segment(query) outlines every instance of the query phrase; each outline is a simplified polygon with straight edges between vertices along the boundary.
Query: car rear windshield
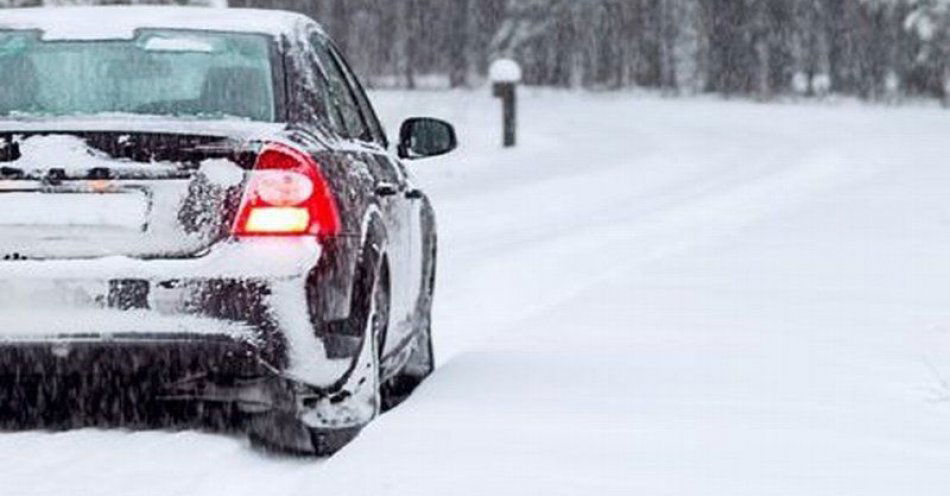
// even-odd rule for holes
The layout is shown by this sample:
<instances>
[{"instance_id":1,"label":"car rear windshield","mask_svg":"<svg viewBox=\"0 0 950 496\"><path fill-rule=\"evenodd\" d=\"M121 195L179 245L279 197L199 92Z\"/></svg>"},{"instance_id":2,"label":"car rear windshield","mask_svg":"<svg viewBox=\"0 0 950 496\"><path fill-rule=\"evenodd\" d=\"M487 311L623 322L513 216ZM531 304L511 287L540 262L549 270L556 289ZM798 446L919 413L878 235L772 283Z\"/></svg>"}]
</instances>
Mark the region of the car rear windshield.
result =
<instances>
[{"instance_id":1,"label":"car rear windshield","mask_svg":"<svg viewBox=\"0 0 950 496\"><path fill-rule=\"evenodd\" d=\"M38 31L0 31L0 115L31 117L128 113L135 114L182 116L213 119L229 117L271 122L275 120L274 93L270 51L272 39L266 35L194 31L140 30L132 40L45 40Z\"/></svg>"}]
</instances>

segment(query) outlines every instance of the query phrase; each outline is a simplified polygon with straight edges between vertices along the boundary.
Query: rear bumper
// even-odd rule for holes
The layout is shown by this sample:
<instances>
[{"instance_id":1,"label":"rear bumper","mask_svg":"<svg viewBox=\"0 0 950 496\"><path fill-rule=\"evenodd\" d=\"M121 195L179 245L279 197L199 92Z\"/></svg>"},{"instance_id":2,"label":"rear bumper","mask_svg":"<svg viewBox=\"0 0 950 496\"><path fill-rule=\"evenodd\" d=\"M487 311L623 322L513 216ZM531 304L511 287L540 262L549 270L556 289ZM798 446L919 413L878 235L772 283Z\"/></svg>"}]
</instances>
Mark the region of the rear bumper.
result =
<instances>
[{"instance_id":1,"label":"rear bumper","mask_svg":"<svg viewBox=\"0 0 950 496\"><path fill-rule=\"evenodd\" d=\"M202 257L176 260L140 260L117 257L91 260L0 261L0 380L5 398L46 403L65 394L79 398L119 397L136 404L171 401L230 403L247 412L283 411L305 419L314 427L345 427L364 424L376 413L364 407L371 399L354 371L365 370L366 353L361 349L346 357L330 356L314 327L306 287L324 252L315 239L257 239L220 244ZM82 408L97 409L96 400Z\"/></svg>"},{"instance_id":2,"label":"rear bumper","mask_svg":"<svg viewBox=\"0 0 950 496\"><path fill-rule=\"evenodd\" d=\"M307 391L306 386L286 379L257 358L256 351L248 344L223 337L213 338L205 336L199 339L175 337L97 340L6 342L0 348L0 415L5 427L40 426L49 427L72 426L125 426L148 425L158 421L167 424L171 419L167 414L183 407L191 408L201 405L229 412L234 423L244 414L279 412L298 414L297 398L300 393ZM193 415L173 419L174 423L200 424L206 420Z\"/></svg>"},{"instance_id":3,"label":"rear bumper","mask_svg":"<svg viewBox=\"0 0 950 496\"><path fill-rule=\"evenodd\" d=\"M150 402L181 395L188 389L196 400L202 395L201 384L216 384L226 385L237 381L261 378L272 375L249 345L222 337L215 339L204 337L200 339L177 338L89 340L32 341L6 342L0 345L0 382L5 388L30 387L54 396L66 391L80 401L84 398L105 395L131 399L135 402Z\"/></svg>"},{"instance_id":4,"label":"rear bumper","mask_svg":"<svg viewBox=\"0 0 950 496\"><path fill-rule=\"evenodd\" d=\"M88 339L7 342L0 344L0 421L5 427L42 424L78 426L93 425L143 425L172 406L209 404L247 415L274 414L297 418L315 428L340 429L363 426L376 412L366 410L366 399L361 397L359 388L321 389L300 381L267 364L253 345L221 336L136 338L113 338L107 341Z\"/></svg>"},{"instance_id":5,"label":"rear bumper","mask_svg":"<svg viewBox=\"0 0 950 496\"><path fill-rule=\"evenodd\" d=\"M95 338L101 341L145 339L182 336L198 339L223 335L255 346L261 358L272 367L290 372L314 369L306 363L327 358L320 341L316 339L309 313L305 287L308 277L320 261L323 250L314 238L289 239L254 239L221 243L202 256L183 259L135 259L122 257L70 260L36 260L0 262L0 343L14 341L55 341ZM311 374L300 378L318 386L333 383L339 377L321 377Z\"/></svg>"}]
</instances>

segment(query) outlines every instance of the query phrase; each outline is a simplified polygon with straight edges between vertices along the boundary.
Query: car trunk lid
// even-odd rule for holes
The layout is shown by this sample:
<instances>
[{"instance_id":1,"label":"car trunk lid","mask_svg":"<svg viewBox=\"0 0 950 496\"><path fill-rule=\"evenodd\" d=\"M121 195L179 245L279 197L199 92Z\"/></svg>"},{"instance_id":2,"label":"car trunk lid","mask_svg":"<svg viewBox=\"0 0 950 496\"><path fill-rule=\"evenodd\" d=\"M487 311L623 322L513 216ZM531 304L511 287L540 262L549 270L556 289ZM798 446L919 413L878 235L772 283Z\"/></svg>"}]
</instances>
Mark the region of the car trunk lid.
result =
<instances>
[{"instance_id":1,"label":"car trunk lid","mask_svg":"<svg viewBox=\"0 0 950 496\"><path fill-rule=\"evenodd\" d=\"M59 129L51 131L26 129L21 132L0 132L0 243L0 260L86 258L118 255L142 258L179 258L197 255L228 236L246 176L256 154L254 139L229 133L176 133L162 130L124 131Z\"/></svg>"}]
</instances>

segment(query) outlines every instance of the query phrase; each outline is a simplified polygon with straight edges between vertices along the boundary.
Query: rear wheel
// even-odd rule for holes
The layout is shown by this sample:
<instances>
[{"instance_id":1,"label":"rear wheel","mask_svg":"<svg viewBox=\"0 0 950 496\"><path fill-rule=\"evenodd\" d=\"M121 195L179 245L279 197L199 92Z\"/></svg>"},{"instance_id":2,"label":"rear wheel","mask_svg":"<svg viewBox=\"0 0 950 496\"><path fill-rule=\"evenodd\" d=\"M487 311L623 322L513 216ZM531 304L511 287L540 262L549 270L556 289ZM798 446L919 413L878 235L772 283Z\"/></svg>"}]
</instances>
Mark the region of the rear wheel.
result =
<instances>
[{"instance_id":1,"label":"rear wheel","mask_svg":"<svg viewBox=\"0 0 950 496\"><path fill-rule=\"evenodd\" d=\"M383 384L383 409L387 410L396 406L407 398L425 378L429 376L435 368L435 364L431 328L431 314L435 282L436 258L436 246L434 241L431 245L431 251L427 259L422 289L415 313L415 335L411 353L406 363L398 373Z\"/></svg>"},{"instance_id":2,"label":"rear wheel","mask_svg":"<svg viewBox=\"0 0 950 496\"><path fill-rule=\"evenodd\" d=\"M367 331L368 335L373 337L374 347L374 354L376 362L376 374L380 413L391 408L392 396L391 380L384 378L385 372L383 365L384 353L388 331L390 312L390 294L389 273L387 265L383 263L380 269L378 278L374 286L371 311L370 327Z\"/></svg>"},{"instance_id":3,"label":"rear wheel","mask_svg":"<svg viewBox=\"0 0 950 496\"><path fill-rule=\"evenodd\" d=\"M411 395L418 386L434 369L434 356L432 348L431 334L427 328L417 335L413 350L408 362L401 371L381 385L382 410L387 411L397 406Z\"/></svg>"},{"instance_id":4,"label":"rear wheel","mask_svg":"<svg viewBox=\"0 0 950 496\"><path fill-rule=\"evenodd\" d=\"M375 256L376 260L363 266L364 274L372 274L369 280L365 275L358 278L354 292L356 298L351 313L352 322L347 326L352 329L363 329L364 346L371 346L374 373L370 376L375 380L374 394L378 412L384 411L389 396L382 380L381 360L387 334L390 311L390 293L389 270L385 260ZM250 439L254 445L268 450L291 454L329 456L341 449L358 434L362 426L334 429L310 428L289 412L272 412L253 418L250 428Z\"/></svg>"}]
</instances>

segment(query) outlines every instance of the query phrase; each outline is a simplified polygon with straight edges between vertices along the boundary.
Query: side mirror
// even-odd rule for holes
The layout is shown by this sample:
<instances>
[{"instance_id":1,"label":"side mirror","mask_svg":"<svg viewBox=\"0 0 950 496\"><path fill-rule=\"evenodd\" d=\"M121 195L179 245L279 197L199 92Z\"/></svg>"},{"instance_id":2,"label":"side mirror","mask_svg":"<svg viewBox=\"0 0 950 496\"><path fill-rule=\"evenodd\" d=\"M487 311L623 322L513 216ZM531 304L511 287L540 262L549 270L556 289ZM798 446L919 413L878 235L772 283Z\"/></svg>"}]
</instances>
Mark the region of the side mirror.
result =
<instances>
[{"instance_id":1,"label":"side mirror","mask_svg":"<svg viewBox=\"0 0 950 496\"><path fill-rule=\"evenodd\" d=\"M457 147L457 136L452 125L441 120L430 118L410 118L401 125L398 149L399 157L405 159L417 159L442 155L450 152Z\"/></svg>"}]
</instances>

